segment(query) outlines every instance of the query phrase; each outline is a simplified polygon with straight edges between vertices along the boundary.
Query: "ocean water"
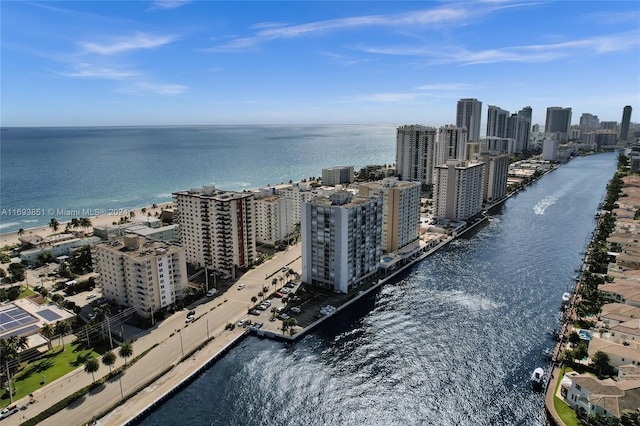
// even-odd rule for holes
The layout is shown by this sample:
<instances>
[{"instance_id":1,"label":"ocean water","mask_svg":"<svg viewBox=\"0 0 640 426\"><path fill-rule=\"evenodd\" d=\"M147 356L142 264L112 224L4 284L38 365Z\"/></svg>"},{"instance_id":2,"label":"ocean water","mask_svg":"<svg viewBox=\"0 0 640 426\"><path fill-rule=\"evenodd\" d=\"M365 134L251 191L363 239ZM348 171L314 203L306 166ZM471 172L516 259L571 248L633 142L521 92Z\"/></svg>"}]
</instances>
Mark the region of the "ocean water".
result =
<instances>
[{"instance_id":1,"label":"ocean water","mask_svg":"<svg viewBox=\"0 0 640 426\"><path fill-rule=\"evenodd\" d=\"M418 264L360 304L340 314L295 345L249 337L189 385L140 423L145 426L179 425L337 425L389 426L424 425L447 426L544 425L543 395L532 391L528 383L532 370L545 364L542 351L555 345L545 331L558 326L562 294L575 286L575 277L595 224L594 213L616 168L616 154L610 153L573 159L512 198L477 232L454 242Z\"/></svg>"},{"instance_id":2,"label":"ocean water","mask_svg":"<svg viewBox=\"0 0 640 426\"><path fill-rule=\"evenodd\" d=\"M125 209L171 201L171 193L212 184L224 190L241 190L320 176L323 168L352 164L356 170L368 164L390 164L395 162L395 127L371 125L309 125L305 126L187 126L56 128L3 128L0 137L0 233L48 224L53 216L61 222L91 211Z\"/></svg>"}]
</instances>

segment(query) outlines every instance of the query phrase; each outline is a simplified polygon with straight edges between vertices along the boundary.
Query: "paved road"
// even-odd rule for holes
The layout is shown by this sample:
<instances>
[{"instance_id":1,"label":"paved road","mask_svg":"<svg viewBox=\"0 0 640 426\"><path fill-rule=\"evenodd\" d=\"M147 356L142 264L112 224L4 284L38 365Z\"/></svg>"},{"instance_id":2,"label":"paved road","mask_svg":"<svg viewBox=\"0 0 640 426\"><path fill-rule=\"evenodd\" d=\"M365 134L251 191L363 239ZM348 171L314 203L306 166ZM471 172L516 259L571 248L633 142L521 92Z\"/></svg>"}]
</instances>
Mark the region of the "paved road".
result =
<instances>
[{"instance_id":1,"label":"paved road","mask_svg":"<svg viewBox=\"0 0 640 426\"><path fill-rule=\"evenodd\" d=\"M213 336L213 341L187 361L176 367L165 377L145 389L109 415L102 424L121 424L182 380L204 362L241 334L245 330L224 331L227 322L235 322L247 316L247 308L252 305L251 299L267 284L272 290L271 281L277 272L287 265L300 273L300 244L286 251L278 253L271 260L248 272L238 281L246 285L241 291L234 285L225 293L213 299L204 299L202 304L195 307L197 320L189 324L185 324L186 310L175 314L158 324L155 328L141 336L133 343L134 357L155 345L159 344L138 362L126 370L119 379L111 380L78 401L42 422L41 425L82 425L113 407L121 398L133 392L150 378L169 367L178 363L184 350L185 354ZM92 375L84 373L82 367L33 393L39 402L3 421L3 426L14 426L35 415L72 393L92 383ZM95 379L103 377L110 371L102 363ZM29 398L22 398L17 404L26 406ZM122 365L122 361L119 357L115 367Z\"/></svg>"}]
</instances>

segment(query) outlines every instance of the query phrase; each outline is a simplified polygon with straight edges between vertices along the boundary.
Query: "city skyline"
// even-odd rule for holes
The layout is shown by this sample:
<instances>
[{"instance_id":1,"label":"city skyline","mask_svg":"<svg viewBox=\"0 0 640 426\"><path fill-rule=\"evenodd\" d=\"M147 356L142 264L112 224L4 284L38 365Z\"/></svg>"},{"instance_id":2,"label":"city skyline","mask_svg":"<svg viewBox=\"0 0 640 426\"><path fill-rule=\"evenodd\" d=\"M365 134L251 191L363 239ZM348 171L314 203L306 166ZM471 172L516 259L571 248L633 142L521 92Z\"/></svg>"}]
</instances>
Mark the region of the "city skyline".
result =
<instances>
[{"instance_id":1,"label":"city skyline","mask_svg":"<svg viewBox=\"0 0 640 426\"><path fill-rule=\"evenodd\" d=\"M532 2L486 1L469 3L447 2L339 2L282 2L214 2L160 1L152 2L119 2L116 9L111 2L2 2L2 126L75 126L252 124L420 124L438 126L456 123L456 103L463 98L476 98L483 103L481 131L485 132L487 104L515 112L527 104L533 107L532 124L544 124L547 107L564 106L573 108L573 125L583 112L598 115L601 121L620 121L624 105L638 107L640 54L640 7L634 2Z\"/></svg>"}]
</instances>

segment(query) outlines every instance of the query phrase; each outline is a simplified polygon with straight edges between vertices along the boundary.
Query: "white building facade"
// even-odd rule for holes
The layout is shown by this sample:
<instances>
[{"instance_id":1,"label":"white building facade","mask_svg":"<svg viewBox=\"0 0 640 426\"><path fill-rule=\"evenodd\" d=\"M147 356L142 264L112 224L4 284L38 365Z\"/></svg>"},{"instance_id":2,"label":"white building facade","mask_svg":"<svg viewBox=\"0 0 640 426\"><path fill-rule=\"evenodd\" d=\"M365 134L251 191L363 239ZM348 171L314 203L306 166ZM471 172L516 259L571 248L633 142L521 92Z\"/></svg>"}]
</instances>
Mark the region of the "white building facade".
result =
<instances>
[{"instance_id":1,"label":"white building facade","mask_svg":"<svg viewBox=\"0 0 640 426\"><path fill-rule=\"evenodd\" d=\"M201 190L193 189L189 191L177 192L173 194L177 205L178 215L178 221L180 225L180 239L185 250L187 262L197 266L209 268L235 276L236 268L247 269L252 265L256 258L256 222L255 217L254 194L218 190L213 186L206 186Z\"/></svg>"},{"instance_id":2,"label":"white building facade","mask_svg":"<svg viewBox=\"0 0 640 426\"><path fill-rule=\"evenodd\" d=\"M437 137L437 128L418 125L407 125L397 128L396 155L396 164L397 174L404 181L419 181L428 185L432 183L433 167L436 162L435 154Z\"/></svg>"},{"instance_id":3,"label":"white building facade","mask_svg":"<svg viewBox=\"0 0 640 426\"><path fill-rule=\"evenodd\" d=\"M371 198L355 197L350 192L342 191L331 195L331 198L318 198L311 202L303 205L301 229L302 237L302 278L305 283L334 290L334 292L347 293L357 287L361 281L377 273L380 265L382 232L382 199L378 197Z\"/></svg>"},{"instance_id":4,"label":"white building facade","mask_svg":"<svg viewBox=\"0 0 640 426\"><path fill-rule=\"evenodd\" d=\"M94 271L98 272L98 283L102 289L103 297L112 303L136 308L136 312L143 317L148 317L155 311L168 307L182 297L183 290L187 285L187 276L185 250L179 246L156 241L147 240L141 236L127 235L116 240L97 243L91 247Z\"/></svg>"},{"instance_id":5,"label":"white building facade","mask_svg":"<svg viewBox=\"0 0 640 426\"><path fill-rule=\"evenodd\" d=\"M294 215L292 211L294 203L292 199L279 196L269 196L256 199L254 203L256 212L256 238L257 242L270 245L275 245L286 240L295 231Z\"/></svg>"},{"instance_id":6,"label":"white building facade","mask_svg":"<svg viewBox=\"0 0 640 426\"><path fill-rule=\"evenodd\" d=\"M420 204L421 186L419 182L410 182L400 181L396 178L386 178L381 181L364 183L359 184L359 195L365 197L380 197L383 201L383 211L382 238L381 242L383 251L388 253L393 252L419 239L420 219Z\"/></svg>"},{"instance_id":7,"label":"white building facade","mask_svg":"<svg viewBox=\"0 0 640 426\"><path fill-rule=\"evenodd\" d=\"M433 196L435 217L455 221L467 220L482 211L484 163L454 160L449 160L444 164L437 166L434 172L434 191Z\"/></svg>"}]
</instances>

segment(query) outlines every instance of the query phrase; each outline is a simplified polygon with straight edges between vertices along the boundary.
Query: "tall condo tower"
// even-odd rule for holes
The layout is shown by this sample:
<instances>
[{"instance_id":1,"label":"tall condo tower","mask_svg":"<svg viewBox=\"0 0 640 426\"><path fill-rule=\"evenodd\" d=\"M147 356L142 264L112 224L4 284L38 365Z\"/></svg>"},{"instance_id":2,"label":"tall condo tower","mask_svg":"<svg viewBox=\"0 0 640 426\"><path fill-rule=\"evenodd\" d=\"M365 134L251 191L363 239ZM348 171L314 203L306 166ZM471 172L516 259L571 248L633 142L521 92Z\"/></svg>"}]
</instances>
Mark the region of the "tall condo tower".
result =
<instances>
[{"instance_id":1,"label":"tall condo tower","mask_svg":"<svg viewBox=\"0 0 640 426\"><path fill-rule=\"evenodd\" d=\"M185 249L187 262L198 266L210 268L235 276L236 268L247 269L252 265L256 258L256 242L254 194L218 190L213 186L206 186L201 190L195 189L173 193L178 209L178 221L180 225L180 236L182 245Z\"/></svg>"},{"instance_id":2,"label":"tall condo tower","mask_svg":"<svg viewBox=\"0 0 640 426\"><path fill-rule=\"evenodd\" d=\"M335 292L346 293L358 287L361 281L375 274L379 269L381 253L382 221L382 199L378 197L369 198L355 197L349 191L342 191L332 194L329 198L321 197L303 205L301 226L302 244L302 278L305 283L333 290Z\"/></svg>"},{"instance_id":3,"label":"tall condo tower","mask_svg":"<svg viewBox=\"0 0 640 426\"><path fill-rule=\"evenodd\" d=\"M480 129L482 106L483 103L474 98L467 98L465 99L460 99L457 104L456 127L466 127L467 129L469 141L480 141Z\"/></svg>"},{"instance_id":4,"label":"tall condo tower","mask_svg":"<svg viewBox=\"0 0 640 426\"><path fill-rule=\"evenodd\" d=\"M437 128L418 125L406 125L397 128L396 164L398 176L405 181L419 181L425 184L432 184L433 166L435 162L435 154L437 135Z\"/></svg>"},{"instance_id":5,"label":"tall condo tower","mask_svg":"<svg viewBox=\"0 0 640 426\"><path fill-rule=\"evenodd\" d=\"M368 182L359 184L359 195L366 197L380 197L383 201L383 215L382 246L383 252L393 252L419 239L420 219L420 204L421 186L419 182L410 182L400 181L395 177L390 177L376 182Z\"/></svg>"},{"instance_id":6,"label":"tall condo tower","mask_svg":"<svg viewBox=\"0 0 640 426\"><path fill-rule=\"evenodd\" d=\"M628 105L623 108L623 112L620 129L620 141L624 141L628 140L628 136L629 130L632 111L632 106Z\"/></svg>"},{"instance_id":7,"label":"tall condo tower","mask_svg":"<svg viewBox=\"0 0 640 426\"><path fill-rule=\"evenodd\" d=\"M507 133L507 120L509 116L509 112L503 109L489 104L488 109L487 119L486 136L489 137L493 136L496 137L505 138Z\"/></svg>"},{"instance_id":8,"label":"tall condo tower","mask_svg":"<svg viewBox=\"0 0 640 426\"><path fill-rule=\"evenodd\" d=\"M545 126L545 133L555 133L558 142L564 142L568 141L571 123L572 112L571 108L553 107L548 107L547 112Z\"/></svg>"},{"instance_id":9,"label":"tall condo tower","mask_svg":"<svg viewBox=\"0 0 640 426\"><path fill-rule=\"evenodd\" d=\"M444 164L437 166L434 173L434 213L436 217L455 221L466 220L481 212L482 208L484 163L454 160L449 160Z\"/></svg>"},{"instance_id":10,"label":"tall condo tower","mask_svg":"<svg viewBox=\"0 0 640 426\"><path fill-rule=\"evenodd\" d=\"M465 158L465 149L468 139L467 129L464 127L458 127L450 125L446 125L438 128L438 138L436 147L434 167L444 163L451 159L461 160Z\"/></svg>"}]
</instances>

